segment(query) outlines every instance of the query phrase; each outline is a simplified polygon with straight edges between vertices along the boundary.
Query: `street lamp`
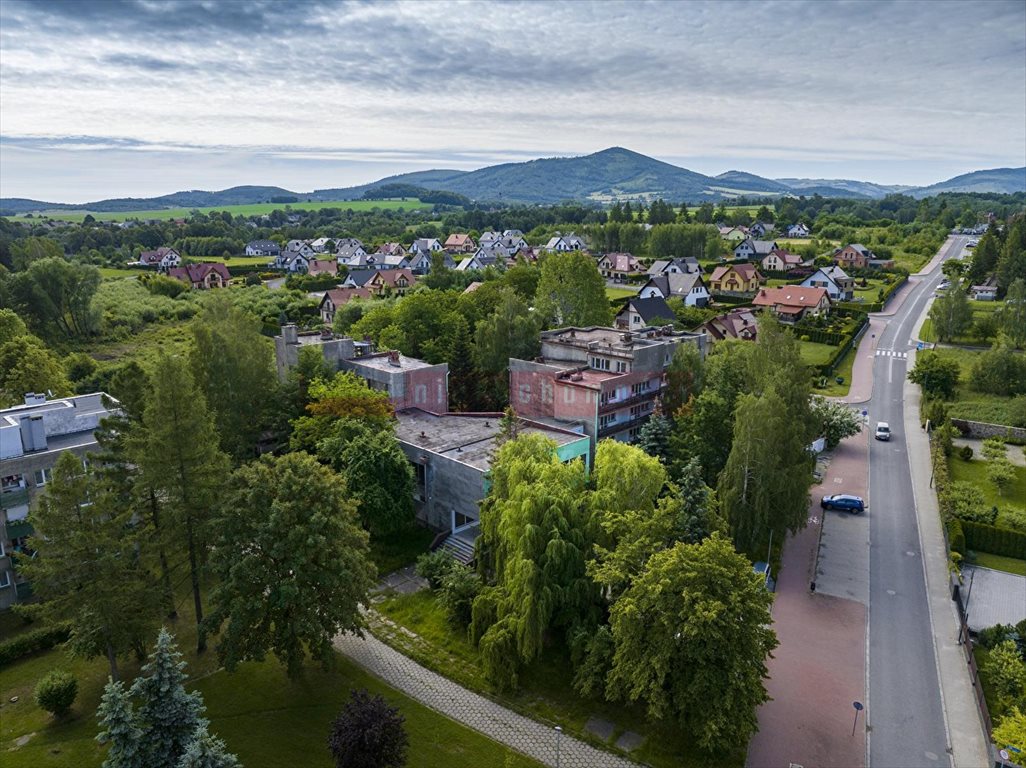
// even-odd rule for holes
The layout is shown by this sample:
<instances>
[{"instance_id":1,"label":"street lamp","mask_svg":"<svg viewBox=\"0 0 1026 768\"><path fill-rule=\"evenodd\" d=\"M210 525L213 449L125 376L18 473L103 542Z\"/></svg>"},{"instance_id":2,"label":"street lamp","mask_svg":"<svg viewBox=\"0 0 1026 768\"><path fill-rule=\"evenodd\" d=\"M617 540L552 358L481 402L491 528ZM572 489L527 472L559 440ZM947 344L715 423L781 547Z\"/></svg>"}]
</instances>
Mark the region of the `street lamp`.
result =
<instances>
[{"instance_id":1,"label":"street lamp","mask_svg":"<svg viewBox=\"0 0 1026 768\"><path fill-rule=\"evenodd\" d=\"M560 768L560 746L561 740L562 730L561 726L555 726L556 736L556 768Z\"/></svg>"}]
</instances>

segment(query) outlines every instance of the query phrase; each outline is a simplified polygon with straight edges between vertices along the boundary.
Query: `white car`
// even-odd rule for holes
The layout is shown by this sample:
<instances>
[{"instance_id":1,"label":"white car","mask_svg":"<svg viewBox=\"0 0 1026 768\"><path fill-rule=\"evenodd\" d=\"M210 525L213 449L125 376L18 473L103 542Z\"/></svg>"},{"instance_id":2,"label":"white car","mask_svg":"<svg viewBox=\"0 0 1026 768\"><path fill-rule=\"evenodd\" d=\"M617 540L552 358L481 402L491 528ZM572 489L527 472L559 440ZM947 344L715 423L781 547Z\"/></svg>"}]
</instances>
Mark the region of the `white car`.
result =
<instances>
[{"instance_id":1,"label":"white car","mask_svg":"<svg viewBox=\"0 0 1026 768\"><path fill-rule=\"evenodd\" d=\"M890 441L891 431L889 425L885 422L878 422L875 431L875 439L883 441Z\"/></svg>"}]
</instances>

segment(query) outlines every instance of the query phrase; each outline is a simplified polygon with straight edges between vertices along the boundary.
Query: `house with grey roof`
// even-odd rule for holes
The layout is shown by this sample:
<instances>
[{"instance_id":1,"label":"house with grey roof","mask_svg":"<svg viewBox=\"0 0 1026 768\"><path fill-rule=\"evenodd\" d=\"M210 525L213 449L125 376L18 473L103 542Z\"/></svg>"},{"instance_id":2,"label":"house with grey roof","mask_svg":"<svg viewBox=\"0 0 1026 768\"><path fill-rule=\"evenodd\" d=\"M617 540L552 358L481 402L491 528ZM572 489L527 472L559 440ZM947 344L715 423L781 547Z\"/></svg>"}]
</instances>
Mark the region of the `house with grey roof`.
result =
<instances>
[{"instance_id":1,"label":"house with grey roof","mask_svg":"<svg viewBox=\"0 0 1026 768\"><path fill-rule=\"evenodd\" d=\"M651 326L659 326L671 324L675 321L676 316L663 297L658 296L653 296L646 298L639 297L630 299L622 312L616 316L617 327L634 330Z\"/></svg>"},{"instance_id":2,"label":"house with grey roof","mask_svg":"<svg viewBox=\"0 0 1026 768\"><path fill-rule=\"evenodd\" d=\"M733 258L737 260L761 260L773 251L778 249L776 241L766 241L749 238L737 244L733 251Z\"/></svg>"},{"instance_id":3,"label":"house with grey roof","mask_svg":"<svg viewBox=\"0 0 1026 768\"><path fill-rule=\"evenodd\" d=\"M667 299L673 297L680 298L686 306L705 307L710 299L710 294L701 273L695 272L688 273L667 273L651 277L638 294L640 298L651 298L656 297Z\"/></svg>"}]
</instances>

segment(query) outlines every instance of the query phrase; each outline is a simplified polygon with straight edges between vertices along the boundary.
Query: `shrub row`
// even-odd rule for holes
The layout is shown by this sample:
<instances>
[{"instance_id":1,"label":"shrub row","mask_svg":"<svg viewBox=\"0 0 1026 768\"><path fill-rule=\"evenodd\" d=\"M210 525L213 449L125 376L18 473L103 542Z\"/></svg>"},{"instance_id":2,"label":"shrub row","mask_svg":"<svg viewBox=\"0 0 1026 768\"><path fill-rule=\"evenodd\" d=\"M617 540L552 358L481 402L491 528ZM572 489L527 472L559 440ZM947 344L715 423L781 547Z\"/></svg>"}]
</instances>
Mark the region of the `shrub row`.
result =
<instances>
[{"instance_id":1,"label":"shrub row","mask_svg":"<svg viewBox=\"0 0 1026 768\"><path fill-rule=\"evenodd\" d=\"M1020 559L1026 559L1026 533L1006 528L968 521L961 521L961 526L965 534L965 545L967 549Z\"/></svg>"},{"instance_id":2,"label":"shrub row","mask_svg":"<svg viewBox=\"0 0 1026 768\"><path fill-rule=\"evenodd\" d=\"M852 344L864 328L868 323L868 317L863 315L860 321L852 332L841 337L837 350L833 353L827 362L817 367L817 375L822 376L828 376L832 375L834 371L844 357L850 350Z\"/></svg>"},{"instance_id":3,"label":"shrub row","mask_svg":"<svg viewBox=\"0 0 1026 768\"><path fill-rule=\"evenodd\" d=\"M804 340L835 346L842 345L845 341L852 338L851 334L846 334L813 328L799 328L795 329L800 338Z\"/></svg>"},{"instance_id":4,"label":"shrub row","mask_svg":"<svg viewBox=\"0 0 1026 768\"><path fill-rule=\"evenodd\" d=\"M48 650L61 643L67 641L70 636L70 624L62 623L29 631L9 640L0 642L0 669L4 668L18 660L32 654Z\"/></svg>"}]
</instances>

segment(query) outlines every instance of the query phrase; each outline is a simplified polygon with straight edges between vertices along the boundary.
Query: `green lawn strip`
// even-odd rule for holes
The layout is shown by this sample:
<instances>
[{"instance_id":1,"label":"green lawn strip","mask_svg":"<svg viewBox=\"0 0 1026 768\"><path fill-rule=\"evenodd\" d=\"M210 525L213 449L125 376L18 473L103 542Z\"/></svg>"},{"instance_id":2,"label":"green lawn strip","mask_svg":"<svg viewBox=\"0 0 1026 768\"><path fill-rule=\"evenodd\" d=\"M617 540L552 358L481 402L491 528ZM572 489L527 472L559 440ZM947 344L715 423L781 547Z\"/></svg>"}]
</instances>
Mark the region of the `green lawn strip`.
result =
<instances>
[{"instance_id":1,"label":"green lawn strip","mask_svg":"<svg viewBox=\"0 0 1026 768\"><path fill-rule=\"evenodd\" d=\"M969 461L953 456L949 462L950 472L952 481L969 482L981 490L984 495L987 507L996 506L1000 510L1016 508L1026 512L1026 467L1014 465L1015 480L1002 496L998 494L996 488L987 478L987 461L975 458Z\"/></svg>"},{"instance_id":2,"label":"green lawn strip","mask_svg":"<svg viewBox=\"0 0 1026 768\"><path fill-rule=\"evenodd\" d=\"M631 297L635 297L639 294L637 290L628 288L618 288L606 287L606 294L608 299L612 300L616 300Z\"/></svg>"},{"instance_id":3,"label":"green lawn strip","mask_svg":"<svg viewBox=\"0 0 1026 768\"><path fill-rule=\"evenodd\" d=\"M832 375L827 378L827 384L826 388L813 387L813 394L829 397L844 397L848 395L850 390L853 372L853 368L857 354L855 349L851 349L842 359ZM842 383L837 383L838 376L842 379Z\"/></svg>"},{"instance_id":4,"label":"green lawn strip","mask_svg":"<svg viewBox=\"0 0 1026 768\"><path fill-rule=\"evenodd\" d=\"M643 746L631 754L632 758L643 761L657 768L673 766L741 766L744 759L743 749L733 755L709 756L690 745L678 727L652 723L642 707L607 702L600 699L582 699L572 689L572 667L566 655L550 649L520 675L521 688L518 692L498 695L484 678L477 649L468 641L465 632L452 628L431 592L426 590L413 594L392 596L375 605L375 609L392 621L416 633L416 639L379 622L371 626L378 637L425 666L522 714L560 724L567 733L606 749L612 748L585 731L583 726L591 716L600 717L616 724L615 735L630 730L647 737Z\"/></svg>"},{"instance_id":5,"label":"green lawn strip","mask_svg":"<svg viewBox=\"0 0 1026 768\"><path fill-rule=\"evenodd\" d=\"M811 366L817 366L826 364L832 355L837 352L837 347L830 345L817 342L805 341L799 341L801 356L805 363Z\"/></svg>"},{"instance_id":6,"label":"green lawn strip","mask_svg":"<svg viewBox=\"0 0 1026 768\"><path fill-rule=\"evenodd\" d=\"M73 211L57 210L44 211L34 214L35 218L51 218L63 221L82 222L86 215L92 215L96 221L123 221L131 219L154 220L166 220L189 217L194 210L205 214L213 212L228 212L233 215L246 216L269 214L276 210L285 211L288 207L292 212L315 211L327 208L335 208L344 210L369 211L378 208L384 210L408 210L433 207L431 203L423 203L419 200L355 200L343 201L280 203L266 203L189 208L182 208L126 211L122 212L95 212L84 210ZM16 216L16 220L24 220L25 216Z\"/></svg>"},{"instance_id":7,"label":"green lawn strip","mask_svg":"<svg viewBox=\"0 0 1026 768\"><path fill-rule=\"evenodd\" d=\"M98 267L102 279L107 280L138 277L142 273L138 270L114 268L108 267Z\"/></svg>"},{"instance_id":8,"label":"green lawn strip","mask_svg":"<svg viewBox=\"0 0 1026 768\"><path fill-rule=\"evenodd\" d=\"M977 552L976 555L975 565L1022 576L1026 576L1026 560L1024 560L981 552Z\"/></svg>"},{"instance_id":9,"label":"green lawn strip","mask_svg":"<svg viewBox=\"0 0 1026 768\"><path fill-rule=\"evenodd\" d=\"M414 562L418 556L427 552L430 545L435 538L435 534L425 527L411 524L408 528L390 535L383 540L372 538L370 554L380 576L384 576Z\"/></svg>"}]
</instances>

